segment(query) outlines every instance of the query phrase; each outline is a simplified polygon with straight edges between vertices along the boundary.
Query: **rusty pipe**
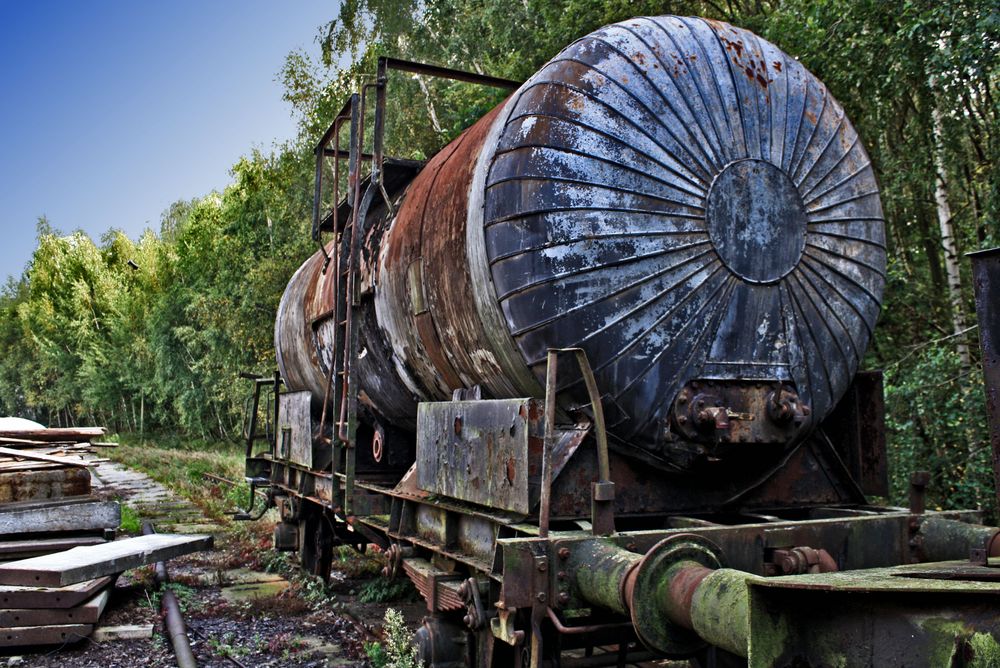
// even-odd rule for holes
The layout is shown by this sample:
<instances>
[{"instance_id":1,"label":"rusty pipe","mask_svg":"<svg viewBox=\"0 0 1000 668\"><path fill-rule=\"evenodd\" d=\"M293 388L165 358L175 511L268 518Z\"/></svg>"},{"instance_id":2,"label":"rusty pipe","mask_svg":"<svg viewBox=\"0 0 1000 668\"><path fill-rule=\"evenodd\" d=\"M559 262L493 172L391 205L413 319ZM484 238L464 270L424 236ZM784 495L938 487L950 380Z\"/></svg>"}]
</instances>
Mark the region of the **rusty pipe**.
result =
<instances>
[{"instance_id":1,"label":"rusty pipe","mask_svg":"<svg viewBox=\"0 0 1000 668\"><path fill-rule=\"evenodd\" d=\"M544 429L542 466L542 475L539 510L539 538L547 538L549 533L552 475L552 452L555 446L555 425L557 374L558 352L550 349L547 354L544 417L545 422Z\"/></svg>"},{"instance_id":2,"label":"rusty pipe","mask_svg":"<svg viewBox=\"0 0 1000 668\"><path fill-rule=\"evenodd\" d=\"M570 558L578 590L588 603L629 616L637 635L648 648L663 654L683 654L695 651L709 643L741 656L747 656L749 602L747 580L755 577L745 572L721 567L718 548L704 538L691 534L679 534L663 540L643 555L631 552L605 540L595 540L574 546Z\"/></svg>"},{"instance_id":3,"label":"rusty pipe","mask_svg":"<svg viewBox=\"0 0 1000 668\"><path fill-rule=\"evenodd\" d=\"M155 562L155 581L161 590L161 611L164 615L166 630L178 664L178 668L197 668L197 662L193 654L187 634L187 629L175 593L171 590L165 588L169 581L169 577L164 561ZM143 535L151 535L156 533L151 523L144 522L142 528Z\"/></svg>"},{"instance_id":4,"label":"rusty pipe","mask_svg":"<svg viewBox=\"0 0 1000 668\"><path fill-rule=\"evenodd\" d=\"M989 557L1000 557L1000 528L968 523L932 515L926 516L920 524L918 533L920 550L918 555L921 562L932 562L964 559L968 559L973 549L984 549Z\"/></svg>"}]
</instances>

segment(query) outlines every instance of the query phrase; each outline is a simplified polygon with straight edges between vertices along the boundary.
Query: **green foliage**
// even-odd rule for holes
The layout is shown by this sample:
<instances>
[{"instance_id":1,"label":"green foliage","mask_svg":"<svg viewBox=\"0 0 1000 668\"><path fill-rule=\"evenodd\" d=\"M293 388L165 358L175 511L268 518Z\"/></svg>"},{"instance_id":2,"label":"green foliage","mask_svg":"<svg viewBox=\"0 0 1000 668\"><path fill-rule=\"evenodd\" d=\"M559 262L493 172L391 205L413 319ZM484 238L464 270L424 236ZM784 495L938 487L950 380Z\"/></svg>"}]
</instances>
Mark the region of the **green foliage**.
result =
<instances>
[{"instance_id":1,"label":"green foliage","mask_svg":"<svg viewBox=\"0 0 1000 668\"><path fill-rule=\"evenodd\" d=\"M141 532L142 528L141 523L141 519L138 513L131 505L124 504L120 504L121 514L121 523L119 529L122 532L128 534L137 534Z\"/></svg>"},{"instance_id":2,"label":"green foliage","mask_svg":"<svg viewBox=\"0 0 1000 668\"><path fill-rule=\"evenodd\" d=\"M372 641L365 641L363 645L364 652L373 668L385 668L387 664L388 660L384 646L380 643Z\"/></svg>"},{"instance_id":3,"label":"green foliage","mask_svg":"<svg viewBox=\"0 0 1000 668\"><path fill-rule=\"evenodd\" d=\"M929 471L932 477L928 492L928 505L939 508L982 508L991 519L997 517L991 461L984 410L985 397L979 372L964 376L956 353L945 341L913 350L913 357L888 370L886 398L887 427L892 445L889 452L893 498L902 503L906 498L910 473L919 470Z\"/></svg>"},{"instance_id":4,"label":"green foliage","mask_svg":"<svg viewBox=\"0 0 1000 668\"><path fill-rule=\"evenodd\" d=\"M364 603L380 603L395 602L405 600L410 601L417 600L419 595L409 578L390 579L384 578L377 578L365 582L361 587L358 593L358 600Z\"/></svg>"},{"instance_id":5,"label":"green foliage","mask_svg":"<svg viewBox=\"0 0 1000 668\"><path fill-rule=\"evenodd\" d=\"M239 445L225 442L177 438L173 439L162 438L155 443L126 439L115 448L109 450L109 456L149 475L158 482L167 486L201 507L209 517L219 520L226 519L238 504L245 507L249 492L248 486L243 482L244 462L244 453ZM205 478L205 472L239 483L234 486L213 483Z\"/></svg>"},{"instance_id":6,"label":"green foliage","mask_svg":"<svg viewBox=\"0 0 1000 668\"><path fill-rule=\"evenodd\" d=\"M420 668L422 664L419 660L417 647L413 645L412 634L406 626L402 613L390 607L385 610L383 631L384 639L385 668Z\"/></svg>"}]
</instances>

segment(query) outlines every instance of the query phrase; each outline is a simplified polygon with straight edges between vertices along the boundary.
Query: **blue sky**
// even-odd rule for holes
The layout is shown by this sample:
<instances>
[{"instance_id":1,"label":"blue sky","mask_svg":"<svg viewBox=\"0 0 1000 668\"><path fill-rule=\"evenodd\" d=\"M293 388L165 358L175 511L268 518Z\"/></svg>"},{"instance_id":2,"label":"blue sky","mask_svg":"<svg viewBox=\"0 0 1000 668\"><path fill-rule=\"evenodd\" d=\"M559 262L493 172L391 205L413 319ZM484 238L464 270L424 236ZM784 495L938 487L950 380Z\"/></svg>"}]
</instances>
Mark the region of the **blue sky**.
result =
<instances>
[{"instance_id":1,"label":"blue sky","mask_svg":"<svg viewBox=\"0 0 1000 668\"><path fill-rule=\"evenodd\" d=\"M22 272L34 249L36 220L44 214L58 230L83 229L95 239L114 226L136 238L147 226L158 230L160 215L173 201L202 195L228 184L231 164L255 147L265 148L294 136L295 123L276 77L288 52L301 47L316 55L318 28L336 16L339 0L224 0L111 1L0 0L0 201L0 281Z\"/></svg>"}]
</instances>

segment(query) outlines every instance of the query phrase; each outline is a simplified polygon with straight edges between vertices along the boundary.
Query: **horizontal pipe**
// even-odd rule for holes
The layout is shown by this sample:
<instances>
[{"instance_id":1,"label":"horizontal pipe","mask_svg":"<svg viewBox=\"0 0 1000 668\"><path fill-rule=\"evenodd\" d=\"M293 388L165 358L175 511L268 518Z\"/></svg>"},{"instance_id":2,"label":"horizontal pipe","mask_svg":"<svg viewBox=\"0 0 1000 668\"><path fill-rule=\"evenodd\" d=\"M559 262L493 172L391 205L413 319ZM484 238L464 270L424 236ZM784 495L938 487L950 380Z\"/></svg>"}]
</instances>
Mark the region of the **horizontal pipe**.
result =
<instances>
[{"instance_id":1,"label":"horizontal pipe","mask_svg":"<svg viewBox=\"0 0 1000 668\"><path fill-rule=\"evenodd\" d=\"M749 589L747 585L748 579L755 577L745 572L733 569L720 569L713 571L701 580L692 597L690 608L690 616L693 630L706 641L738 656L747 657L749 641Z\"/></svg>"},{"instance_id":2,"label":"horizontal pipe","mask_svg":"<svg viewBox=\"0 0 1000 668\"><path fill-rule=\"evenodd\" d=\"M956 520L933 516L923 519L919 531L921 542L919 557L921 562L931 562L968 559L972 549L986 549L989 556L994 557L1000 556L1000 528L967 523Z\"/></svg>"},{"instance_id":3,"label":"horizontal pipe","mask_svg":"<svg viewBox=\"0 0 1000 668\"><path fill-rule=\"evenodd\" d=\"M155 562L155 581L161 590L161 610L164 614L166 630L177 660L178 668L197 668L197 662L192 652L186 630L186 626L176 596L172 590L164 588L169 583L169 578L164 561ZM142 535L151 535L156 533L150 522L144 522L142 526Z\"/></svg>"}]
</instances>

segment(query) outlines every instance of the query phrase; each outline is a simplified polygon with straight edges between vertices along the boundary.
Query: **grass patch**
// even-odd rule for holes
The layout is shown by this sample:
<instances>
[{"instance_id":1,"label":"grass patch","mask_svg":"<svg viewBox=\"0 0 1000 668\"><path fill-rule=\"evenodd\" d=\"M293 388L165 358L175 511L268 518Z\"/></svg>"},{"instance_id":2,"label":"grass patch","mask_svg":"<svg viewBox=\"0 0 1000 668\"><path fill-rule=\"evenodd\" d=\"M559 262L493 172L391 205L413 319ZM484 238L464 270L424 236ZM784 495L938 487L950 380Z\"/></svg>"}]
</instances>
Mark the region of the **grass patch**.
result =
<instances>
[{"instance_id":1,"label":"grass patch","mask_svg":"<svg viewBox=\"0 0 1000 668\"><path fill-rule=\"evenodd\" d=\"M219 520L224 519L239 506L245 505L249 497L249 486L244 482L245 452L240 444L166 437L140 442L126 435L116 448L109 449L109 456L114 460L144 473L201 507L209 517ZM206 472L239 483L230 485L207 479Z\"/></svg>"},{"instance_id":2,"label":"grass patch","mask_svg":"<svg viewBox=\"0 0 1000 668\"><path fill-rule=\"evenodd\" d=\"M120 531L129 534L137 534L141 533L141 520L137 511L131 506L125 503L119 502L121 515Z\"/></svg>"}]
</instances>

